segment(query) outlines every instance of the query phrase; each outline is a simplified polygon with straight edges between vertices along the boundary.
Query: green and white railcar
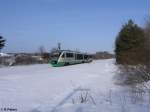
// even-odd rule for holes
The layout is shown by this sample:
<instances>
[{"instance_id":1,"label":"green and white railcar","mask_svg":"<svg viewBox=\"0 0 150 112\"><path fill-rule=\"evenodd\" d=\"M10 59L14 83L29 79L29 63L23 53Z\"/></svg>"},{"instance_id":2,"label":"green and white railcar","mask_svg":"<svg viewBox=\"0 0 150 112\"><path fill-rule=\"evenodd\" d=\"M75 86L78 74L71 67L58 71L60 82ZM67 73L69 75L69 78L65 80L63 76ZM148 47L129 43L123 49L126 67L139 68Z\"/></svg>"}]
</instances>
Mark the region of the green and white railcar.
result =
<instances>
[{"instance_id":1,"label":"green and white railcar","mask_svg":"<svg viewBox=\"0 0 150 112\"><path fill-rule=\"evenodd\" d=\"M92 56L85 53L75 52L77 51L62 50L58 50L60 51L55 52L52 54L51 61L50 61L53 67L54 65L55 67L58 66L72 65L74 64L87 63L92 61Z\"/></svg>"}]
</instances>

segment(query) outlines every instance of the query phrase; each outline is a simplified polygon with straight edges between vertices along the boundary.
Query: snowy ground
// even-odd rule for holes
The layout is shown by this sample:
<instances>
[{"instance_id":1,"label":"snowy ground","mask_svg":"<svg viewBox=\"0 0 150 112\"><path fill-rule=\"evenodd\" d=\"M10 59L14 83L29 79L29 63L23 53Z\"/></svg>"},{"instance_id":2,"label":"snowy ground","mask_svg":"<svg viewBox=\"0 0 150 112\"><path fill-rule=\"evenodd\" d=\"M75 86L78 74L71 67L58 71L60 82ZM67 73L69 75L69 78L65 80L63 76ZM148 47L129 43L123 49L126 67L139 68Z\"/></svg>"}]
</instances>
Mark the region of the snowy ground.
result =
<instances>
[{"instance_id":1,"label":"snowy ground","mask_svg":"<svg viewBox=\"0 0 150 112\"><path fill-rule=\"evenodd\" d=\"M4 108L11 109L18 109L13 111L22 112L135 112L139 112L143 111L148 112L149 108L149 102L145 105L138 103L134 104L134 102L130 101L129 97L125 97L131 95L124 92L125 91L121 86L115 85L114 81L114 77L116 74L116 67L112 58L108 60L104 60L94 61L91 63L74 65L70 66L60 67L52 67L48 64L35 65L25 66L18 66L6 68L0 68L0 111L4 112ZM82 104L82 100L85 100ZM123 93L123 98L122 96Z\"/></svg>"}]
</instances>

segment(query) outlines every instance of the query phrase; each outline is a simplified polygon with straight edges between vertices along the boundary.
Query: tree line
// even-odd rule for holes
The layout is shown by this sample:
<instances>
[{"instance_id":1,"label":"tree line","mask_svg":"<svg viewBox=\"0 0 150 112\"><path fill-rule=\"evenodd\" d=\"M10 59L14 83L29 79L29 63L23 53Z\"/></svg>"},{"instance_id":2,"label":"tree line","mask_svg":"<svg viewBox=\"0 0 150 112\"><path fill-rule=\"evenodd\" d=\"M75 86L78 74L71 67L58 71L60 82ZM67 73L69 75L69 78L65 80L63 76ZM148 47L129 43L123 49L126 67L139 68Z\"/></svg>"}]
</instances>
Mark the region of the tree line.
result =
<instances>
[{"instance_id":1,"label":"tree line","mask_svg":"<svg viewBox=\"0 0 150 112\"><path fill-rule=\"evenodd\" d=\"M138 26L133 20L129 20L128 22L123 25L118 34L115 41L115 52L116 62L118 66L120 72L118 73L119 79L118 81L120 82L121 80L121 84L128 84L132 85L137 84L144 82L146 82L150 80L150 20L146 21L145 26L143 27Z\"/></svg>"}]
</instances>

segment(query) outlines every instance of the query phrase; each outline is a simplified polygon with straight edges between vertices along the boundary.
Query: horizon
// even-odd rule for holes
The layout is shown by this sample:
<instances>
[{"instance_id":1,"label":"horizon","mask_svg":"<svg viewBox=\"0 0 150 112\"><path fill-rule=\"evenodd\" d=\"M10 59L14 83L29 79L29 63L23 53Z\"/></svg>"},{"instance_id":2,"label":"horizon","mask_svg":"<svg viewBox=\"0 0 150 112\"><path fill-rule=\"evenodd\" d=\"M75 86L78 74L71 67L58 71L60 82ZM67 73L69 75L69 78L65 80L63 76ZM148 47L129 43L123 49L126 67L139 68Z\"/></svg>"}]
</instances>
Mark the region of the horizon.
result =
<instances>
[{"instance_id":1,"label":"horizon","mask_svg":"<svg viewBox=\"0 0 150 112\"><path fill-rule=\"evenodd\" d=\"M44 46L48 53L52 48L57 47L57 43L62 43L62 49L68 49L75 50L77 49L84 52L94 53L100 51L107 51L113 54L114 46L114 42L117 35L122 25L126 23L130 18L137 24L142 27L144 26L145 18L149 16L150 14L149 12L150 8L149 6L150 2L149 0L125 0L127 1L121 0L112 1L106 0L92 0L94 1L86 0L78 0L74 1L68 0L16 0L11 1L7 0L0 0L0 12L1 14L0 19L0 23L2 27L0 27L0 35L4 37L7 41L6 40L6 45L2 51L2 52L11 53L27 52L28 53L38 52L40 46Z\"/></svg>"}]
</instances>

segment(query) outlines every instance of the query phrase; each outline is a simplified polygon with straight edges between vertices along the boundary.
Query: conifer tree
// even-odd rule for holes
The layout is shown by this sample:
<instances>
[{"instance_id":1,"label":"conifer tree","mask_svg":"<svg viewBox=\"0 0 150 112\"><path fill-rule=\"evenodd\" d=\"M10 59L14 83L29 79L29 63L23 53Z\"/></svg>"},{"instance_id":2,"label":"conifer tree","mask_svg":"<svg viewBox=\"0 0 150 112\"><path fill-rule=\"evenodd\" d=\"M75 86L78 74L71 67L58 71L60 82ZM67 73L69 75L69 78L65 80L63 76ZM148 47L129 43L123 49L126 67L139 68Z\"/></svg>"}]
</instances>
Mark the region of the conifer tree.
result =
<instances>
[{"instance_id":1,"label":"conifer tree","mask_svg":"<svg viewBox=\"0 0 150 112\"><path fill-rule=\"evenodd\" d=\"M131 20L130 20L124 25L123 26L118 35L115 42L115 50L116 58L116 62L120 64L140 64L143 60L142 61L143 57L142 59L143 54L142 52L144 51L145 37L144 30L136 24Z\"/></svg>"},{"instance_id":2,"label":"conifer tree","mask_svg":"<svg viewBox=\"0 0 150 112\"><path fill-rule=\"evenodd\" d=\"M1 50L5 45L5 41L6 41L1 35L0 37L0 52Z\"/></svg>"}]
</instances>

